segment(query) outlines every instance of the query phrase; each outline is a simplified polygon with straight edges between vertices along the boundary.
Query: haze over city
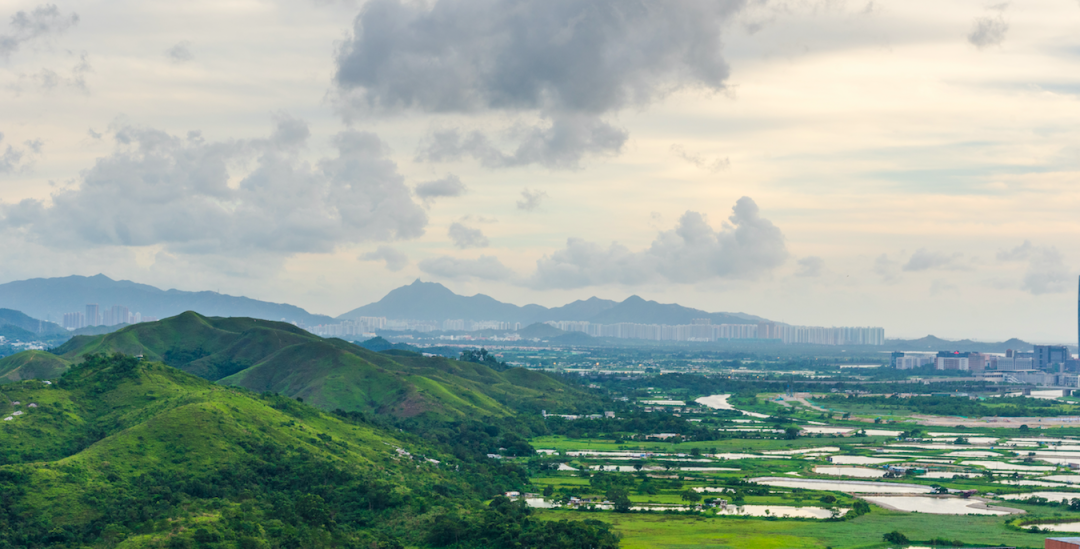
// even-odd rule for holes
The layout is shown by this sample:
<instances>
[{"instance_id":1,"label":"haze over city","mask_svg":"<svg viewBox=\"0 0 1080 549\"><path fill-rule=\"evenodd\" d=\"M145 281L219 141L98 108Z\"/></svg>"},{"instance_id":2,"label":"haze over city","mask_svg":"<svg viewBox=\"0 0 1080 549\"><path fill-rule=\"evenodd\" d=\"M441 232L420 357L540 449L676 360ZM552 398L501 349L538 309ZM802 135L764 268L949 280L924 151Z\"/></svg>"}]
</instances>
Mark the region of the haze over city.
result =
<instances>
[{"instance_id":1,"label":"haze over city","mask_svg":"<svg viewBox=\"0 0 1080 549\"><path fill-rule=\"evenodd\" d=\"M980 2L674 2L666 9L595 2L434 2L430 11L412 2L13 2L4 5L0 73L5 115L0 127L0 282L37 277L98 274L169 288L217 291L300 306L335 316L419 278L441 282L460 294L485 293L503 301L556 306L594 295L619 301L631 295L708 310L743 312L793 324L883 326L891 337L943 336L1074 343L1077 259L1077 33L1080 5L1066 0L995 4ZM430 28L453 29L423 38Z\"/></svg>"}]
</instances>

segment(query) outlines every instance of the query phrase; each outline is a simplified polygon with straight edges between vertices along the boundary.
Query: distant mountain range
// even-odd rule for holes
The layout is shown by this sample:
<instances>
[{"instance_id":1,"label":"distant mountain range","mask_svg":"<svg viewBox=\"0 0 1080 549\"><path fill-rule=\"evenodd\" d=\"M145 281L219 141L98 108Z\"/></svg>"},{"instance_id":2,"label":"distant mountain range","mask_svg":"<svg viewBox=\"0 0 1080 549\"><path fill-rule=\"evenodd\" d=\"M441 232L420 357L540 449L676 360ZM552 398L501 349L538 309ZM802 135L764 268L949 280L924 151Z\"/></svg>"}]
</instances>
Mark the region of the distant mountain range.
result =
<instances>
[{"instance_id":1,"label":"distant mountain range","mask_svg":"<svg viewBox=\"0 0 1080 549\"><path fill-rule=\"evenodd\" d=\"M624 322L658 324L690 324L693 320L707 318L714 324L737 324L756 323L767 319L742 313L712 313L675 304L663 304L634 295L620 302L593 297L586 300L579 300L560 307L549 308L533 304L519 306L502 302L483 294L464 296L456 294L441 284L417 280L411 284L393 290L380 300L358 308L339 316L337 320L348 320L364 317L385 317L389 319L410 319L440 321L450 319L482 321L520 322L524 325L552 320L583 321L602 324L611 324Z\"/></svg>"},{"instance_id":2,"label":"distant mountain range","mask_svg":"<svg viewBox=\"0 0 1080 549\"><path fill-rule=\"evenodd\" d=\"M15 341L28 341L38 339L48 339L65 336L69 333L60 326L53 323L39 320L31 317L19 311L10 309L0 308L0 336Z\"/></svg>"},{"instance_id":3,"label":"distant mountain range","mask_svg":"<svg viewBox=\"0 0 1080 549\"><path fill-rule=\"evenodd\" d=\"M174 316L190 309L207 316L239 316L316 325L334 321L330 316L312 314L294 305L273 303L207 291L191 292L172 289L166 290L129 281L117 281L100 274L91 277L73 276L58 278L39 278L0 284L0 307L18 310L32 317L60 322L63 314L70 312L85 312L85 305L96 303L103 310L115 305L126 306L132 313L139 312L146 316L161 318Z\"/></svg>"},{"instance_id":4,"label":"distant mountain range","mask_svg":"<svg viewBox=\"0 0 1080 549\"><path fill-rule=\"evenodd\" d=\"M887 339L885 345L887 349L898 351L950 351L1002 353L1009 349L1018 351L1028 352L1033 350L1034 345L1016 338L1013 338L1003 342L983 342L967 339L951 341L931 335L921 338L912 340L892 339Z\"/></svg>"},{"instance_id":5,"label":"distant mountain range","mask_svg":"<svg viewBox=\"0 0 1080 549\"><path fill-rule=\"evenodd\" d=\"M118 304L148 317L167 318L190 310L209 317L245 317L294 323L306 326L334 323L366 316L437 321L452 319L483 321L519 322L524 326L551 320L584 321L601 324L630 323L659 324L690 324L696 319L708 319L715 324L757 323L766 319L743 313L709 312L676 304L663 304L633 295L621 302L593 297L552 308L532 304L521 306L502 302L483 294L462 297L439 283L417 281L395 289L378 301L352 310L336 318L311 313L297 306L205 291L163 290L149 285L123 280L116 280L100 274L93 276L72 276L56 278L37 278L0 284L0 310L10 309L6 315L0 312L0 331L10 332L7 338L28 340L31 333L40 336L95 335L116 330L124 326L88 327L70 334L59 325L65 313L84 312L87 304L98 304L101 311Z\"/></svg>"}]
</instances>

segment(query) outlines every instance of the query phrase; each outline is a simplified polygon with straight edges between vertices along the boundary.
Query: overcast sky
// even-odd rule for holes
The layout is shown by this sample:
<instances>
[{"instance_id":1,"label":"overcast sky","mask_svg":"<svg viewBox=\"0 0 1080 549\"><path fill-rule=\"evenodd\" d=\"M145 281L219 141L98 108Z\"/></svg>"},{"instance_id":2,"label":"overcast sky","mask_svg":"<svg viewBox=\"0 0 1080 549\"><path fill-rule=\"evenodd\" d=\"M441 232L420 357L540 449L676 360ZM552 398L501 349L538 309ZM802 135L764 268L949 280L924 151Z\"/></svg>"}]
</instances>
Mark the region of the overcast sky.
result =
<instances>
[{"instance_id":1,"label":"overcast sky","mask_svg":"<svg viewBox=\"0 0 1080 549\"><path fill-rule=\"evenodd\" d=\"M170 288L218 291L302 306L312 312L338 315L417 278L440 282L460 294L484 293L504 301L552 306L592 296L620 300L632 295L716 311L746 312L794 324L885 327L887 335L1075 342L1080 246L1080 4L1077 0L1011 2L898 0L369 0L74 1L45 4L15 0L0 5L0 281L94 273Z\"/></svg>"}]
</instances>

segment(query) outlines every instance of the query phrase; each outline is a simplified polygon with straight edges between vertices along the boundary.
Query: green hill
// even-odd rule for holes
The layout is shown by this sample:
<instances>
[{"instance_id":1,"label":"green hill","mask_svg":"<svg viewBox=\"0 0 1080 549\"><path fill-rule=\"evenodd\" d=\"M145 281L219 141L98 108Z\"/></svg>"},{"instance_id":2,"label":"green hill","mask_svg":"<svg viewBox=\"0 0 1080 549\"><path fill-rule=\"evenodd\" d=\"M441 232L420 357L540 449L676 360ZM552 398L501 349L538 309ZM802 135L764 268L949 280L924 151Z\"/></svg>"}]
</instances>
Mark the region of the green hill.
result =
<instances>
[{"instance_id":1,"label":"green hill","mask_svg":"<svg viewBox=\"0 0 1080 549\"><path fill-rule=\"evenodd\" d=\"M510 415L513 410L570 409L594 399L544 374L494 371L489 366L438 357L415 356L408 353L381 354L338 339L323 339L290 324L253 319L204 317L191 311L162 321L133 325L100 337L77 336L54 351L69 363L93 353L119 353L159 361L211 381L243 387L258 392L270 392L298 398L322 409L386 414L409 417L426 414L444 418L468 418Z\"/></svg>"},{"instance_id":2,"label":"green hill","mask_svg":"<svg viewBox=\"0 0 1080 549\"><path fill-rule=\"evenodd\" d=\"M90 355L55 382L24 381L0 387L0 548L245 548L402 548L446 539L440 529L451 523L460 547L496 547L505 542L518 547L545 547L543 540L553 540L551 547L614 547L617 543L604 527L527 520L528 511L497 497L495 506L482 507L478 501L515 486L511 465L488 466L486 462L451 456L408 433L340 417L278 395L258 395L242 389L215 384L160 363L119 356ZM470 478L482 478L490 486L486 493L477 492Z\"/></svg>"},{"instance_id":3,"label":"green hill","mask_svg":"<svg viewBox=\"0 0 1080 549\"><path fill-rule=\"evenodd\" d=\"M15 382L27 379L51 379L58 378L70 365L68 361L51 353L43 351L32 350L19 353L0 359L0 383Z\"/></svg>"},{"instance_id":4,"label":"green hill","mask_svg":"<svg viewBox=\"0 0 1080 549\"><path fill-rule=\"evenodd\" d=\"M551 338L565 334L566 332L560 329L545 323L535 323L517 331L518 335L526 339L546 339Z\"/></svg>"}]
</instances>

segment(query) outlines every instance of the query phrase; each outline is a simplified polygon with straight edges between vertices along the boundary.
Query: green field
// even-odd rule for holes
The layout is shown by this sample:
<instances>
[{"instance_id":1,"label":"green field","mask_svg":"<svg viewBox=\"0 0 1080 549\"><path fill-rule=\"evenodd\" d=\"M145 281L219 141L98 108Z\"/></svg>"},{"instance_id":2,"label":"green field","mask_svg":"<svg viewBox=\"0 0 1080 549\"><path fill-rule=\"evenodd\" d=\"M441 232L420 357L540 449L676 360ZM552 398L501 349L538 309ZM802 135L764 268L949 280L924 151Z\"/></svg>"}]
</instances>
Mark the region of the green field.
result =
<instances>
[{"instance_id":1,"label":"green field","mask_svg":"<svg viewBox=\"0 0 1080 549\"><path fill-rule=\"evenodd\" d=\"M806 549L890 547L882 541L882 534L895 530L901 532L914 541L923 541L938 537L974 544L1042 548L1047 534L1033 534L1006 529L1004 518L991 516L956 516L890 512L875 508L873 512L855 519L835 522L830 521L693 516L657 513L641 513L619 514L610 512L544 511L540 516L549 520L568 518L600 520L611 524L623 535L622 546L627 549Z\"/></svg>"}]
</instances>

